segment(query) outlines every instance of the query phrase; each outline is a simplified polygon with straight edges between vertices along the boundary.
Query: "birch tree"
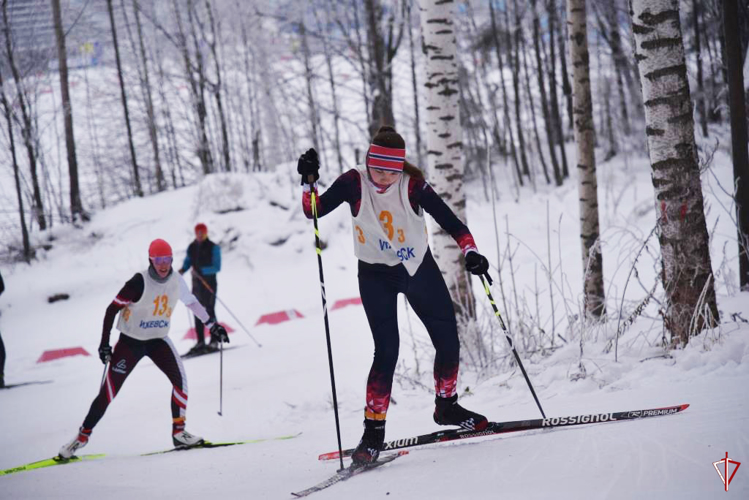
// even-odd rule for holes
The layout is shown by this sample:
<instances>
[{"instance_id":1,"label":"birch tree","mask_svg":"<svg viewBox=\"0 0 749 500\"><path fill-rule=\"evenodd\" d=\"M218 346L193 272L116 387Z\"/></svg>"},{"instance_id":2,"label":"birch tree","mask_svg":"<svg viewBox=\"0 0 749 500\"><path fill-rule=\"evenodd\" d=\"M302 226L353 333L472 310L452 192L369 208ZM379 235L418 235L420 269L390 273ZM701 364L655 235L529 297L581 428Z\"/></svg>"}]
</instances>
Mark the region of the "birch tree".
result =
<instances>
[{"instance_id":1,"label":"birch tree","mask_svg":"<svg viewBox=\"0 0 749 500\"><path fill-rule=\"evenodd\" d=\"M454 1L450 0L419 0L422 35L422 46L425 52L425 120L427 151L427 158L432 186L437 193L462 221L466 220L466 200L463 184L462 135L459 111L459 71L456 34L453 22ZM435 224L432 232L434 256L448 285L458 316L464 318L474 315L475 305L462 257L457 244L441 227Z\"/></svg>"},{"instance_id":2,"label":"birch tree","mask_svg":"<svg viewBox=\"0 0 749 500\"><path fill-rule=\"evenodd\" d=\"M638 63L645 110L647 140L652 171L652 181L655 193L662 264L661 276L667 299L664 314L664 322L672 337L672 344L686 344L690 336L707 327L717 324L718 317L709 250L709 245L694 135L694 123L680 19L678 0L631 0L630 7L635 43L635 57Z\"/></svg>"},{"instance_id":3,"label":"birch tree","mask_svg":"<svg viewBox=\"0 0 749 500\"><path fill-rule=\"evenodd\" d=\"M567 0L567 11L570 58L573 69L573 113L577 152L578 185L580 209L580 214L585 313L590 318L602 318L605 313L605 301L603 281L603 269L599 227L596 165L594 148L595 142L595 132L592 109L586 11L586 0Z\"/></svg>"}]
</instances>

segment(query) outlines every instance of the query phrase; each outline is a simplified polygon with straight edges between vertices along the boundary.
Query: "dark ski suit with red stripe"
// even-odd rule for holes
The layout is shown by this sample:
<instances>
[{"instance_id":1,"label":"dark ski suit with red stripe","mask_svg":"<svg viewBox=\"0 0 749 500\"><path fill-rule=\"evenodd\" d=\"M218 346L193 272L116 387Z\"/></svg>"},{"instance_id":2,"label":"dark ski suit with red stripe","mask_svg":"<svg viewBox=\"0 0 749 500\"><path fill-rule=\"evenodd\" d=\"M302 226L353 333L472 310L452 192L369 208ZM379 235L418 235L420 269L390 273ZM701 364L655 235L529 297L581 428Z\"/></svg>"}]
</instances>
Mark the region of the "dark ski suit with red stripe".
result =
<instances>
[{"instance_id":1,"label":"dark ski suit with red stripe","mask_svg":"<svg viewBox=\"0 0 749 500\"><path fill-rule=\"evenodd\" d=\"M360 293L375 344L374 358L368 378L365 415L367 419L384 420L389 405L394 373L399 353L399 337L397 315L397 294L403 293L417 315L425 325L436 351L434 366L435 389L438 396L448 398L456 394L460 347L453 304L443 277L431 253L428 249L415 275L410 276L403 265L370 264L359 260L358 273ZM408 197L412 208L416 214L423 208L454 238L464 252L477 249L471 233L426 181L411 177L408 186ZM322 217L331 212L345 201L350 205L352 216L357 216L361 205L362 180L358 171L352 169L338 177L326 192L316 197L318 217ZM306 216L312 219L311 194L304 186L303 209Z\"/></svg>"}]
</instances>

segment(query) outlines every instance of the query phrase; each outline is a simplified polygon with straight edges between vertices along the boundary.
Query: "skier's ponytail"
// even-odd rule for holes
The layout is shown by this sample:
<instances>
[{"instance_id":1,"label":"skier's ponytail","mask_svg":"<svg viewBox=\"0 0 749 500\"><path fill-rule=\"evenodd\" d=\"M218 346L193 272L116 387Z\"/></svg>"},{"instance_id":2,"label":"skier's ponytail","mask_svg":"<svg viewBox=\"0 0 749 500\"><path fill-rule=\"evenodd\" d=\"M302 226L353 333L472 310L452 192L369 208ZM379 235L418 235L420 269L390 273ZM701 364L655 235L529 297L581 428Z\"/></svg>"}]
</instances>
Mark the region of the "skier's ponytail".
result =
<instances>
[{"instance_id":1,"label":"skier's ponytail","mask_svg":"<svg viewBox=\"0 0 749 500\"><path fill-rule=\"evenodd\" d=\"M424 180L425 178L424 172L419 168L407 161L405 161L403 171L411 177L420 180Z\"/></svg>"}]
</instances>

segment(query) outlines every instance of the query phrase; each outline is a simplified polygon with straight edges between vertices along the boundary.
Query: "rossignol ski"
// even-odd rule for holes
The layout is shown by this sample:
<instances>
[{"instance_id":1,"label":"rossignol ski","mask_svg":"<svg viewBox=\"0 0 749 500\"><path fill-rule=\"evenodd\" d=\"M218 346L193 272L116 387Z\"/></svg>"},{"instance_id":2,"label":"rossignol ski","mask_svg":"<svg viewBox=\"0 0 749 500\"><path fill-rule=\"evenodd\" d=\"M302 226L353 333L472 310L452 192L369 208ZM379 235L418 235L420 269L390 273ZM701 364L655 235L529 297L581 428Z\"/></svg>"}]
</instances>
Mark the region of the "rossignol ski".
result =
<instances>
[{"instance_id":1,"label":"rossignol ski","mask_svg":"<svg viewBox=\"0 0 749 500\"><path fill-rule=\"evenodd\" d=\"M675 414L688 408L689 404L652 409L560 417L502 422L490 422L488 427L482 431L477 431L462 429L453 429L385 442L383 451L389 451L425 445L501 434L505 433L538 429L565 427L588 424L638 419ZM320 455L318 460L331 460L338 459L339 455L337 451ZM348 449L343 451L343 457L350 457L354 450Z\"/></svg>"},{"instance_id":2,"label":"rossignol ski","mask_svg":"<svg viewBox=\"0 0 749 500\"><path fill-rule=\"evenodd\" d=\"M298 498L307 496L318 491L320 491L340 482L344 481L358 474L377 468L390 462L401 456L408 454L408 451L400 451L402 452L381 457L374 463L366 465L350 465L346 468L340 470L334 475L324 481L304 490L297 492L292 492L293 496Z\"/></svg>"}]
</instances>

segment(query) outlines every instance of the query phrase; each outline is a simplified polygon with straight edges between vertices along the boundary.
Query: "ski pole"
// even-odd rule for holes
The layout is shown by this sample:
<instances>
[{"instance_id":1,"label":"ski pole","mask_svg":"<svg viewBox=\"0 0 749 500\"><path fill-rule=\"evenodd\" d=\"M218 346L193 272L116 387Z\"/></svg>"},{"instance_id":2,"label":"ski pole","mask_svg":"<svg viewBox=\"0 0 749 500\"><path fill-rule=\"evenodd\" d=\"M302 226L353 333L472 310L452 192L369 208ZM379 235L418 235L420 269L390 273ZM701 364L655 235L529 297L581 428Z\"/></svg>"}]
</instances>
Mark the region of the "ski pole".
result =
<instances>
[{"instance_id":1,"label":"ski pole","mask_svg":"<svg viewBox=\"0 0 749 500\"><path fill-rule=\"evenodd\" d=\"M329 326L326 296L324 280L323 267L321 255L322 249L318 226L318 219L316 193L312 185L315 179L311 176L308 178L311 190L311 201L313 217L315 237L316 249L318 263L321 292L322 305L324 316L324 322L326 334L328 356L334 411L341 470L344 468L339 417L338 410L337 397L334 372L333 358Z\"/></svg>"},{"instance_id":2,"label":"ski pole","mask_svg":"<svg viewBox=\"0 0 749 500\"><path fill-rule=\"evenodd\" d=\"M259 347L263 347L262 346L249 331L233 313L228 307L217 295L199 273L193 271L193 276L197 277L203 285L218 301L229 313L232 317L242 328Z\"/></svg>"},{"instance_id":3,"label":"ski pole","mask_svg":"<svg viewBox=\"0 0 749 500\"><path fill-rule=\"evenodd\" d=\"M220 360L220 408L218 412L218 416L223 416L222 412L223 404L223 339L219 340Z\"/></svg>"},{"instance_id":4,"label":"ski pole","mask_svg":"<svg viewBox=\"0 0 749 500\"><path fill-rule=\"evenodd\" d=\"M108 360L105 364L102 377L100 384L100 387L102 387L104 383L106 376L109 363L109 361Z\"/></svg>"},{"instance_id":5,"label":"ski pole","mask_svg":"<svg viewBox=\"0 0 749 500\"><path fill-rule=\"evenodd\" d=\"M506 339L512 350L515 358L521 370L536 403L543 417L546 418L540 402L519 356L513 344L512 338L510 336L491 293L489 287L492 283L491 278L487 272L485 275L480 276L485 291L489 299L495 314L498 319Z\"/></svg>"}]
</instances>

